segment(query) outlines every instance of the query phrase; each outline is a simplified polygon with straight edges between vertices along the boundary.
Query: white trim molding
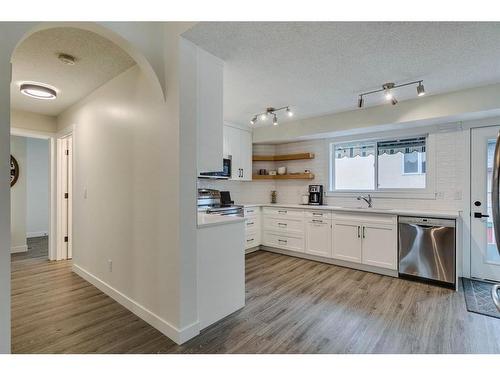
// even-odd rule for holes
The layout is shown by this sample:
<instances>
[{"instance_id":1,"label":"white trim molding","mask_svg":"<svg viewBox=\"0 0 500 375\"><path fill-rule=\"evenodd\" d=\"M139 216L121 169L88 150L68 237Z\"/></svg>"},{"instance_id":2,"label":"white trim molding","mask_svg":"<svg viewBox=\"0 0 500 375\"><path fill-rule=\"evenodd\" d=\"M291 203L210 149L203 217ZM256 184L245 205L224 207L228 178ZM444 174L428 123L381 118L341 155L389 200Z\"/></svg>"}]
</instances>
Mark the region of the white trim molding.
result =
<instances>
[{"instance_id":1,"label":"white trim molding","mask_svg":"<svg viewBox=\"0 0 500 375\"><path fill-rule=\"evenodd\" d=\"M142 319L179 345L184 343L200 333L199 322L197 321L183 328L179 329L137 302L111 286L107 283L92 274L74 263L72 267L75 273L90 283L117 302L137 316Z\"/></svg>"}]
</instances>

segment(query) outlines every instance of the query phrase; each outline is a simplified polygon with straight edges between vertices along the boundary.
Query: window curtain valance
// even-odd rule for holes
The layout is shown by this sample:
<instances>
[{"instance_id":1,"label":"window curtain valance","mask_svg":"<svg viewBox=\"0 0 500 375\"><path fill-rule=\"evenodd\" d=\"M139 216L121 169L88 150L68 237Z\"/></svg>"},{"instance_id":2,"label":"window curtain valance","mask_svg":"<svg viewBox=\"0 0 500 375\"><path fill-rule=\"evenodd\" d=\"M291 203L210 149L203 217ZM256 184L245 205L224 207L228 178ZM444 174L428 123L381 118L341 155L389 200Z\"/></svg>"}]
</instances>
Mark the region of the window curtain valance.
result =
<instances>
[{"instance_id":1,"label":"window curtain valance","mask_svg":"<svg viewBox=\"0 0 500 375\"><path fill-rule=\"evenodd\" d=\"M365 157L369 155L375 155L375 144L362 144L359 143L355 144L344 144L335 146L335 158L340 159L345 157L352 158L357 157L355 156Z\"/></svg>"},{"instance_id":2,"label":"window curtain valance","mask_svg":"<svg viewBox=\"0 0 500 375\"><path fill-rule=\"evenodd\" d=\"M419 137L421 138L416 138L400 140L378 142L378 155L387 154L391 155L397 153L410 154L414 152L423 153L426 151L426 137Z\"/></svg>"}]
</instances>

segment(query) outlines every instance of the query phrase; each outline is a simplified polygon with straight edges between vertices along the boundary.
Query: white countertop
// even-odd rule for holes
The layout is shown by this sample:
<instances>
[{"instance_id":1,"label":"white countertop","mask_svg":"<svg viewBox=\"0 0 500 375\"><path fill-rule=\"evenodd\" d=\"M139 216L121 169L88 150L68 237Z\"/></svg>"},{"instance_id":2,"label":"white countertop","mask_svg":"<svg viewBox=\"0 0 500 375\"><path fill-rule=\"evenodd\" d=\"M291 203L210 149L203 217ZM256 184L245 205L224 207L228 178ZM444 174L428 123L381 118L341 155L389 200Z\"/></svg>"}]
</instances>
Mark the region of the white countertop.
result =
<instances>
[{"instance_id":1,"label":"white countertop","mask_svg":"<svg viewBox=\"0 0 500 375\"><path fill-rule=\"evenodd\" d=\"M448 211L426 210L400 209L365 208L354 208L324 205L320 206L296 204L286 204L278 203L274 204L268 203L248 203L242 205L245 207L277 207L316 210L325 210L365 213L372 213L392 215L406 216L429 217L455 219L460 216L460 211Z\"/></svg>"},{"instance_id":2,"label":"white countertop","mask_svg":"<svg viewBox=\"0 0 500 375\"><path fill-rule=\"evenodd\" d=\"M198 228L203 228L213 226L229 224L241 222L244 222L246 219L242 217L228 216L223 216L215 214L208 214L204 212L198 212L197 225Z\"/></svg>"}]
</instances>

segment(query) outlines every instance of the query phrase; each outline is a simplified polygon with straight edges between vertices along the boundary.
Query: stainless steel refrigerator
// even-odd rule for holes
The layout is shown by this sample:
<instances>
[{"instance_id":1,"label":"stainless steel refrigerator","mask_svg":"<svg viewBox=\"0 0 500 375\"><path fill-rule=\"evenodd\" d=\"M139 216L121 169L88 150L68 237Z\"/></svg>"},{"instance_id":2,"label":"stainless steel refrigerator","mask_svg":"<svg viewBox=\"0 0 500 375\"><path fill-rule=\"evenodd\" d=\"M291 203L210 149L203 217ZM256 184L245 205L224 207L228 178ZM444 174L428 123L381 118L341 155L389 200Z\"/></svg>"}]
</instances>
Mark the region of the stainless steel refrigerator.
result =
<instances>
[{"instance_id":1,"label":"stainless steel refrigerator","mask_svg":"<svg viewBox=\"0 0 500 375\"><path fill-rule=\"evenodd\" d=\"M493 222L495 238L497 243L497 249L500 254L500 250L498 242L500 241L500 190L500 178L500 132L498 132L493 161L492 192L492 206ZM500 299L498 293L500 289L500 284L496 284L492 287L491 294L494 302L498 310L500 311Z\"/></svg>"}]
</instances>

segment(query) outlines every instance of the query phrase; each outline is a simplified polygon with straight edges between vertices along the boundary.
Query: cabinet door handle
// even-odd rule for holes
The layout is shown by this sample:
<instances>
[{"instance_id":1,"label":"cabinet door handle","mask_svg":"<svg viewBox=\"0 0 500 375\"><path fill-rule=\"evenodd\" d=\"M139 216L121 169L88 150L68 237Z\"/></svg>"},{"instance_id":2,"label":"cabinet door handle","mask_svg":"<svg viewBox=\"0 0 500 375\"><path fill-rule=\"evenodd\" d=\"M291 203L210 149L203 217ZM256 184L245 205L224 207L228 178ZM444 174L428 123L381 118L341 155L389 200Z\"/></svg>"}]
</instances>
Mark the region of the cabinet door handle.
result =
<instances>
[{"instance_id":1,"label":"cabinet door handle","mask_svg":"<svg viewBox=\"0 0 500 375\"><path fill-rule=\"evenodd\" d=\"M323 220L313 219L312 222L315 223L323 223Z\"/></svg>"},{"instance_id":2,"label":"cabinet door handle","mask_svg":"<svg viewBox=\"0 0 500 375\"><path fill-rule=\"evenodd\" d=\"M254 222L249 221L248 220L247 225L254 225Z\"/></svg>"},{"instance_id":3,"label":"cabinet door handle","mask_svg":"<svg viewBox=\"0 0 500 375\"><path fill-rule=\"evenodd\" d=\"M366 234L365 233L366 228L367 227L363 226L362 235L363 239L366 238Z\"/></svg>"},{"instance_id":4,"label":"cabinet door handle","mask_svg":"<svg viewBox=\"0 0 500 375\"><path fill-rule=\"evenodd\" d=\"M278 226L282 226L286 227L288 225L285 223L278 223Z\"/></svg>"},{"instance_id":5,"label":"cabinet door handle","mask_svg":"<svg viewBox=\"0 0 500 375\"><path fill-rule=\"evenodd\" d=\"M360 233L360 226L357 226L357 237L360 238L361 238Z\"/></svg>"},{"instance_id":6,"label":"cabinet door handle","mask_svg":"<svg viewBox=\"0 0 500 375\"><path fill-rule=\"evenodd\" d=\"M251 239L247 239L247 242L251 242L255 239L253 238L249 238Z\"/></svg>"},{"instance_id":7,"label":"cabinet door handle","mask_svg":"<svg viewBox=\"0 0 500 375\"><path fill-rule=\"evenodd\" d=\"M313 213L313 216L321 216L322 218L323 214L321 213Z\"/></svg>"},{"instance_id":8,"label":"cabinet door handle","mask_svg":"<svg viewBox=\"0 0 500 375\"><path fill-rule=\"evenodd\" d=\"M286 214L288 212L285 210L279 210L278 213L282 214Z\"/></svg>"},{"instance_id":9,"label":"cabinet door handle","mask_svg":"<svg viewBox=\"0 0 500 375\"><path fill-rule=\"evenodd\" d=\"M287 243L287 240L285 240L279 239L278 241L283 243Z\"/></svg>"}]
</instances>

